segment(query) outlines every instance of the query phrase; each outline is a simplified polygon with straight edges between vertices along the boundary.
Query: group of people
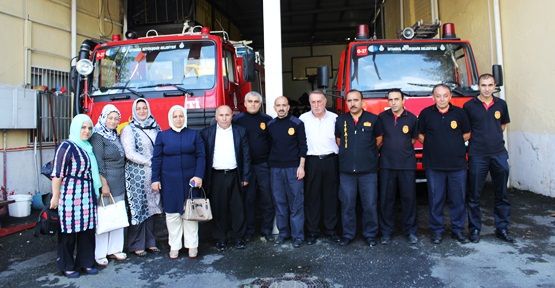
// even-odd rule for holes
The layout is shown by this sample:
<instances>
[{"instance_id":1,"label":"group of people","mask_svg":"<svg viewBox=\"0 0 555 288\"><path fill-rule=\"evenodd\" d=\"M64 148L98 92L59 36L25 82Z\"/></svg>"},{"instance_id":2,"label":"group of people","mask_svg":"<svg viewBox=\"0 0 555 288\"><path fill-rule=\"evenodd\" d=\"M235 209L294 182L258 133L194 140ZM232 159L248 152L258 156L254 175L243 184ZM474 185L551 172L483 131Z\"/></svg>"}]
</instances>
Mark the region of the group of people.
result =
<instances>
[{"instance_id":1,"label":"group of people","mask_svg":"<svg viewBox=\"0 0 555 288\"><path fill-rule=\"evenodd\" d=\"M415 174L416 160L413 145L417 140L423 143L424 155L423 163L428 183L429 223L434 244L440 244L444 233L443 210L446 199L450 205L451 236L463 244L467 242L464 225L467 216L471 242L479 242L481 229L480 196L487 174L491 173L495 191L495 216L496 236L508 242L514 242L508 231L510 205L507 198L508 158L503 139L503 131L510 120L506 102L494 96L495 82L491 74L482 74L479 79L480 95L469 101L461 108L451 105L451 88L443 84L435 85L432 94L435 104L424 109L418 118L404 107L404 93L396 88L387 93L389 108L378 115L363 110L363 93L353 89L344 96L349 112L339 115L327 110L325 93L317 90L309 94L310 110L298 118L289 114L289 101L284 95L275 99L274 106L277 117L272 118L261 111L263 100L260 94L253 91L246 94L244 100L246 111L234 116L231 107L224 105L216 108L214 124L200 131L187 128L187 112L183 106L173 106L168 113L169 129L161 131L145 99L137 99L133 104L131 121L118 137L116 131L121 114L111 103L104 107L96 126L87 115L78 115L72 120L69 139L57 148L54 164L51 208L58 208L61 224L58 242L58 267L69 277L78 277L80 272L95 274L94 263L107 266L108 258L125 259L123 228L101 234L95 234L96 208L102 197L111 197L116 201L125 201L130 213L130 226L127 230L127 251L143 257L148 251L157 252L152 216L164 212L170 247L169 258L176 259L184 246L192 259L198 255L198 222L184 219L184 204L188 196L200 197L207 192L214 216L212 231L216 248L223 252L229 245L241 250L259 232L267 241L282 244L290 239L293 247L313 244L324 235L343 247L353 241L357 233L357 202L360 198L362 235L369 246L377 245L379 234L383 245L390 243L394 232L396 193L400 195L402 229L411 245L417 243ZM280 234L273 237L274 219ZM465 157L469 140L468 161Z\"/></svg>"},{"instance_id":2,"label":"group of people","mask_svg":"<svg viewBox=\"0 0 555 288\"><path fill-rule=\"evenodd\" d=\"M153 215L162 213L161 196L150 188L152 159L154 142L161 129L151 114L149 104L145 99L137 99L132 106L132 119L119 136L116 131L121 119L121 112L112 104L104 106L96 124L86 115L80 114L74 117L70 126L69 139L59 145L54 156L52 178L52 196L49 208L58 209L61 225L58 237L57 266L69 278L79 277L80 273L93 274L99 273L95 265L105 266L109 263L108 258L124 260L128 257L123 251L126 245L128 251L139 256L145 256L147 251L156 253L160 251L156 244ZM130 225L127 229L127 245L124 244L124 227L103 233L96 233L97 215L97 205L107 204L124 201L130 216Z\"/></svg>"}]
</instances>

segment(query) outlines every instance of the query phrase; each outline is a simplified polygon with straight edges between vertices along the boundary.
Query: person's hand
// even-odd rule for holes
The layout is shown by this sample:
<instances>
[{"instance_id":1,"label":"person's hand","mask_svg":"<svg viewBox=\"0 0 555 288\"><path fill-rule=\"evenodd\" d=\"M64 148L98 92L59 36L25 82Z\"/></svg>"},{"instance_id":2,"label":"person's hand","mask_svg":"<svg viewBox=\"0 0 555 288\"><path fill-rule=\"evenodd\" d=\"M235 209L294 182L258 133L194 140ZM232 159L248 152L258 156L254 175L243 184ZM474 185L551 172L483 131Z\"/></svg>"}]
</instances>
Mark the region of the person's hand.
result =
<instances>
[{"instance_id":1,"label":"person's hand","mask_svg":"<svg viewBox=\"0 0 555 288\"><path fill-rule=\"evenodd\" d=\"M302 180L304 178L305 174L304 168L303 166L299 166L297 169L297 174L296 172L297 180Z\"/></svg>"},{"instance_id":2,"label":"person's hand","mask_svg":"<svg viewBox=\"0 0 555 288\"><path fill-rule=\"evenodd\" d=\"M242 181L241 183L242 187L244 187L248 185L249 184L248 181Z\"/></svg>"},{"instance_id":3,"label":"person's hand","mask_svg":"<svg viewBox=\"0 0 555 288\"><path fill-rule=\"evenodd\" d=\"M59 201L59 196L52 196L51 200L50 201L50 209L57 209Z\"/></svg>"},{"instance_id":4,"label":"person's hand","mask_svg":"<svg viewBox=\"0 0 555 288\"><path fill-rule=\"evenodd\" d=\"M101 189L102 196L105 197L109 197L111 193L109 186L106 184L104 184Z\"/></svg>"},{"instance_id":5,"label":"person's hand","mask_svg":"<svg viewBox=\"0 0 555 288\"><path fill-rule=\"evenodd\" d=\"M158 182L153 182L151 185L151 189L156 192L159 192L161 189L161 183L157 181Z\"/></svg>"},{"instance_id":6,"label":"person's hand","mask_svg":"<svg viewBox=\"0 0 555 288\"><path fill-rule=\"evenodd\" d=\"M190 181L194 181L195 183L195 187L199 187L198 188L202 187L202 178L196 177L192 177Z\"/></svg>"}]
</instances>

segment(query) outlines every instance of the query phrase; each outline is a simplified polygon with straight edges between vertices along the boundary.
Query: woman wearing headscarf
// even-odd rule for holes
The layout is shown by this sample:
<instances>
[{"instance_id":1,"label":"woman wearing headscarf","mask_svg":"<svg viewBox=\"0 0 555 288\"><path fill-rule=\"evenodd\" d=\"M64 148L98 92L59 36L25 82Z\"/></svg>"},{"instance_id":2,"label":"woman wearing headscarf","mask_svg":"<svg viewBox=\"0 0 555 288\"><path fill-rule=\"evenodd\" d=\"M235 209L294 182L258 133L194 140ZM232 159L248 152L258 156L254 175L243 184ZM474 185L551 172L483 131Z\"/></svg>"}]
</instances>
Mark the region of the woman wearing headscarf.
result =
<instances>
[{"instance_id":1,"label":"woman wearing headscarf","mask_svg":"<svg viewBox=\"0 0 555 288\"><path fill-rule=\"evenodd\" d=\"M116 131L121 115L118 109L113 104L108 104L104 106L96 124L93 130L93 134L90 140L98 163L100 177L102 182L101 195L104 199L98 199L106 204L111 202L110 193L116 203L120 201L125 201L125 162L124 151ZM104 266L108 264L108 258L119 260L125 260L127 256L123 253L124 237L124 228L121 228L100 234L96 234L96 242L95 257L97 264Z\"/></svg>"},{"instance_id":2,"label":"woman wearing headscarf","mask_svg":"<svg viewBox=\"0 0 555 288\"><path fill-rule=\"evenodd\" d=\"M68 278L78 278L80 269L87 274L97 274L98 270L94 266L96 210L96 196L95 191L99 191L102 185L99 175L97 163L89 139L92 133L93 122L87 115L79 114L73 118L70 127L69 139L61 143L57 149L54 158L52 176L52 197L50 203L50 209L58 209L61 230L58 234L57 249L57 266Z\"/></svg>"},{"instance_id":3,"label":"woman wearing headscarf","mask_svg":"<svg viewBox=\"0 0 555 288\"><path fill-rule=\"evenodd\" d=\"M191 184L197 187L201 187L205 166L205 153L203 141L197 131L186 128L186 111L184 107L176 105L169 109L168 117L170 128L160 133L155 142L152 163L152 190L161 191L163 209L166 215L166 223L168 232L170 249L169 255L170 259L176 259L183 244L188 250L189 258L196 258L198 251L198 222L182 219L184 204Z\"/></svg>"},{"instance_id":4,"label":"woman wearing headscarf","mask_svg":"<svg viewBox=\"0 0 555 288\"><path fill-rule=\"evenodd\" d=\"M120 138L127 158L125 169L126 179L126 190L128 203L131 216L131 221L127 235L128 250L139 256L146 256L146 251L155 252L160 252L156 245L154 230L154 220L153 215L162 213L160 202L160 195L157 191L153 191L151 187L151 160L153 152L153 147L160 129L158 124L151 114L149 103L143 97L135 100L132 106L132 120L122 131Z\"/></svg>"}]
</instances>

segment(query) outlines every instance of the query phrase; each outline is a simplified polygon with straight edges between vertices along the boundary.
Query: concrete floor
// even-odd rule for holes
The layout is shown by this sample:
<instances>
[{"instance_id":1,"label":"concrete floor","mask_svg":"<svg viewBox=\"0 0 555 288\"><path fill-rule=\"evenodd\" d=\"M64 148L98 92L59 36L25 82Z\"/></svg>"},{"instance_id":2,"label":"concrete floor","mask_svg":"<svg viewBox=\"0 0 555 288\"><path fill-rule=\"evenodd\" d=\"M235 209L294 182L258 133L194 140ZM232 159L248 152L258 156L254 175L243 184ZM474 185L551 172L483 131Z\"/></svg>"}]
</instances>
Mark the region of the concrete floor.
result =
<instances>
[{"instance_id":1,"label":"concrete floor","mask_svg":"<svg viewBox=\"0 0 555 288\"><path fill-rule=\"evenodd\" d=\"M555 199L512 189L510 194L513 205L511 231L518 241L513 245L502 242L493 236L492 193L488 190L483 197L485 220L481 242L477 244L460 244L447 237L440 245L431 245L427 228L427 208L424 196L419 203L419 244L410 247L403 236L396 235L392 244L368 248L360 238L347 247L340 247L322 238L316 244L295 249L288 243L278 246L258 238L249 244L245 250L230 249L222 253L215 250L209 242L201 243L199 259L193 261L185 257L187 251L182 251L179 260L170 260L167 256L168 247L164 240L159 242L162 254L150 254L143 258L131 256L124 262L112 262L97 275L68 279L60 275L55 269L55 238L45 237L34 238L31 230L0 238L0 287L243 287L456 287L555 287Z\"/></svg>"}]
</instances>

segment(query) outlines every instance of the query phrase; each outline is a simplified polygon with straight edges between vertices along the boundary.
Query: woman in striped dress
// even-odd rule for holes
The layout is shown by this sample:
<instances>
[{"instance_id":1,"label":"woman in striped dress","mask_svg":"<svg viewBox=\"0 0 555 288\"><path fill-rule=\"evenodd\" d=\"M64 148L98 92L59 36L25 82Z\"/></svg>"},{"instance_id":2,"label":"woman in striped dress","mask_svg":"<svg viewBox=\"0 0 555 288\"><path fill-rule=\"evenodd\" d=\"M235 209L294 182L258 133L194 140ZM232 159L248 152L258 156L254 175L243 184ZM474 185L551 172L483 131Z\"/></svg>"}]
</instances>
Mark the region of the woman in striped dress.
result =
<instances>
[{"instance_id":1,"label":"woman in striped dress","mask_svg":"<svg viewBox=\"0 0 555 288\"><path fill-rule=\"evenodd\" d=\"M60 219L61 229L58 235L57 254L57 266L68 278L78 278L80 270L87 274L97 274L98 270L93 267L95 260L95 253L96 196L94 191L99 191L102 185L100 179L97 163L91 145L88 141L92 134L92 121L87 115L79 114L73 118L70 127L69 139L61 143L56 152L54 159L53 171L51 175L52 179L52 198L50 202L50 208L57 209ZM74 257L75 249L77 252Z\"/></svg>"}]
</instances>

